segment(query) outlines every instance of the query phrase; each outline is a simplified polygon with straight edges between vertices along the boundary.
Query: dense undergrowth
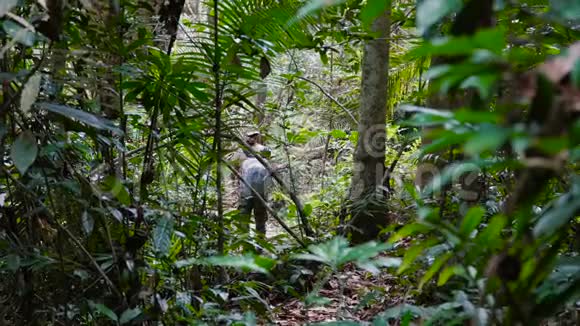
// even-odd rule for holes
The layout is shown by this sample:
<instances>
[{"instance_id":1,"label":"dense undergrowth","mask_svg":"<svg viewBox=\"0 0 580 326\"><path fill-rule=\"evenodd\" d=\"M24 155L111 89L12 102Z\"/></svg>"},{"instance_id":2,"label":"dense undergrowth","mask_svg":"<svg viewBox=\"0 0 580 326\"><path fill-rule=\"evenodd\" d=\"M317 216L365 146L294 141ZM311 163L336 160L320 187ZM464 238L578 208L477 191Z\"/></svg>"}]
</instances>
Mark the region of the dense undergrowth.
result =
<instances>
[{"instance_id":1,"label":"dense undergrowth","mask_svg":"<svg viewBox=\"0 0 580 326\"><path fill-rule=\"evenodd\" d=\"M337 325L478 324L534 325L552 322L575 324L580 281L579 241L580 183L578 165L580 154L580 5L575 1L307 1L216 0L212 2L115 0L111 1L3 0L0 4L0 138L0 325L231 325L323 323ZM369 140L385 147L384 174L378 174L380 195L351 200L353 161L357 160L358 126L364 123L361 76L371 59L362 60L373 36L371 23L387 11L390 22L388 84L376 86L386 101L387 125L379 125L386 137ZM259 128L273 151L271 162L278 178L270 197L272 210L266 239L247 233L236 209L235 174L228 154L243 146L242 131ZM349 242L353 216L366 216L380 216L381 234L357 245Z\"/></svg>"}]
</instances>

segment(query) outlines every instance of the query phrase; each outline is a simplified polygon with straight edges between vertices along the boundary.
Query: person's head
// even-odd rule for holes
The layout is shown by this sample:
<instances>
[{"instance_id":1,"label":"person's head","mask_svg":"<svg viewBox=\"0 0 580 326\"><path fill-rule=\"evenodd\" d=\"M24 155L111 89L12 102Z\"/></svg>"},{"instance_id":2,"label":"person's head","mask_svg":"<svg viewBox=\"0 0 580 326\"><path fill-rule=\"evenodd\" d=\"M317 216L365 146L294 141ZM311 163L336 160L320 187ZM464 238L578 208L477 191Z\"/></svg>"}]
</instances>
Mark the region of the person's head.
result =
<instances>
[{"instance_id":1,"label":"person's head","mask_svg":"<svg viewBox=\"0 0 580 326\"><path fill-rule=\"evenodd\" d=\"M260 142L260 134L258 131L254 131L246 134L246 142L250 145L254 145Z\"/></svg>"}]
</instances>

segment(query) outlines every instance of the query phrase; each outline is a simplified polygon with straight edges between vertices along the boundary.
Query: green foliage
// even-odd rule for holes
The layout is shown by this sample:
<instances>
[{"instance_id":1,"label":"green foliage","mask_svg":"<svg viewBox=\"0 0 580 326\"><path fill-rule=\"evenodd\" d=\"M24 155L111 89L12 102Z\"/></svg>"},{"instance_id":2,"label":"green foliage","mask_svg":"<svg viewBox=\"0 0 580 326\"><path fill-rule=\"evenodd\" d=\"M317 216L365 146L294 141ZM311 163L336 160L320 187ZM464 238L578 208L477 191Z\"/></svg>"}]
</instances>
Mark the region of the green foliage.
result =
<instances>
[{"instance_id":1,"label":"green foliage","mask_svg":"<svg viewBox=\"0 0 580 326\"><path fill-rule=\"evenodd\" d=\"M535 324L563 318L579 295L578 216L580 209L578 91L580 83L580 62L576 48L566 49L579 38L580 8L576 1L522 1L511 4L496 2L493 26L451 37L448 32L466 12L463 1L272 1L218 0L216 14L183 17L172 52L163 41L169 19L142 1L124 0L97 9L92 1L66 2L56 11L43 2L5 0L0 3L1 36L0 145L5 162L0 183L0 293L5 303L0 318L10 324L214 324L253 325L273 318L274 304L284 308L290 300L303 300L305 307L340 304L330 325L359 325L346 319L365 310L377 316L364 315L374 326L390 323L462 324L467 323ZM389 7L391 12L390 63L388 87L388 117L385 166L389 167L388 202L382 207L389 222L380 240L353 246L339 234L344 226L357 130L361 66L363 41L369 39L368 26ZM238 212L218 200L216 163L234 148L233 136L252 125L255 120L273 149L271 159L290 188L302 201L303 211L318 235L310 238L298 236L308 247L304 248L279 230L271 217L267 240L247 233ZM285 189L276 189L271 200L279 217L293 229L301 229L297 208ZM419 162L435 162L436 178L419 189L412 183ZM376 283L370 293L353 292L344 276L355 269L362 285L386 278L388 287ZM263 104L256 100L263 84L267 92ZM216 126L221 127L221 151L217 151ZM362 298L355 309L350 304L351 298ZM216 107L221 107L221 121L216 122ZM536 78L537 68L545 69L543 78ZM540 66L552 56L556 64Z\"/></svg>"},{"instance_id":2,"label":"green foliage","mask_svg":"<svg viewBox=\"0 0 580 326\"><path fill-rule=\"evenodd\" d=\"M439 0L423 0L418 2L417 9L416 21L417 28L420 34L425 35L434 24L438 23L441 19L450 14L459 11L462 6L462 1L456 0L447 1Z\"/></svg>"},{"instance_id":3,"label":"green foliage","mask_svg":"<svg viewBox=\"0 0 580 326\"><path fill-rule=\"evenodd\" d=\"M373 258L391 247L390 245L383 243L370 242L353 247L349 247L347 240L342 237L336 237L326 242L321 244L309 246L310 254L298 254L293 257L297 259L317 261L326 264L334 270L338 270L347 263L353 262L362 268L375 272L379 272L378 267L397 267L399 264L399 259L393 258L381 257L371 260Z\"/></svg>"},{"instance_id":4,"label":"green foliage","mask_svg":"<svg viewBox=\"0 0 580 326\"><path fill-rule=\"evenodd\" d=\"M28 169L34 162L37 156L38 152L37 142L35 137L30 130L22 132L14 142L11 149L11 157L15 165L21 174L25 174Z\"/></svg>"}]
</instances>

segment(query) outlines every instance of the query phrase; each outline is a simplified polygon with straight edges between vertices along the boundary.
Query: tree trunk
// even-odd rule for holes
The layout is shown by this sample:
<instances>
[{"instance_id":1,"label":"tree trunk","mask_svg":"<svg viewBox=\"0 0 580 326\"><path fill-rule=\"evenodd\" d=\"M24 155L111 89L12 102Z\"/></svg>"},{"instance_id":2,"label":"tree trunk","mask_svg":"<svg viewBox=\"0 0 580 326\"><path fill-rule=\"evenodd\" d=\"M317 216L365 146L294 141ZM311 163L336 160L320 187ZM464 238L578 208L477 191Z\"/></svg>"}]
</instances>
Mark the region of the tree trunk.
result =
<instances>
[{"instance_id":1,"label":"tree trunk","mask_svg":"<svg viewBox=\"0 0 580 326\"><path fill-rule=\"evenodd\" d=\"M185 4L185 0L167 0L169 1L164 1L159 11L160 21L163 25L163 33L165 40L163 48L167 54L170 54L177 37L180 17L182 13Z\"/></svg>"},{"instance_id":2,"label":"tree trunk","mask_svg":"<svg viewBox=\"0 0 580 326\"><path fill-rule=\"evenodd\" d=\"M385 169L386 129L386 108L389 56L389 43L387 39L390 33L390 9L373 21L371 29L376 34L376 38L366 42L362 64L361 104L359 113L358 140L354 158L353 174L350 192L350 199L353 203L352 216L350 231L353 243L358 243L376 238L380 230L379 225L387 224L385 210L378 208L376 199L382 199L385 195L382 180Z\"/></svg>"}]
</instances>

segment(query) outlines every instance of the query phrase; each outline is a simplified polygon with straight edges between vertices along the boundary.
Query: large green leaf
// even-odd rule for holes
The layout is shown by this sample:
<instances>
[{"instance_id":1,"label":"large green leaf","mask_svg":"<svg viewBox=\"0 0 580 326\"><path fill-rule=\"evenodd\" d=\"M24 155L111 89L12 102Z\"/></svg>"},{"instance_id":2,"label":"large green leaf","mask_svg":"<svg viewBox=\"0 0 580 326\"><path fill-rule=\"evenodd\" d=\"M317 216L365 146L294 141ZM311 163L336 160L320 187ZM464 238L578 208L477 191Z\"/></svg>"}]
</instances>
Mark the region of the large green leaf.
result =
<instances>
[{"instance_id":1,"label":"large green leaf","mask_svg":"<svg viewBox=\"0 0 580 326\"><path fill-rule=\"evenodd\" d=\"M247 254L243 256L214 256L206 258L191 258L177 261L174 265L179 268L190 266L195 264L200 265L223 266L228 267L239 268L243 270L249 270L267 274L276 263L277 262L267 257Z\"/></svg>"},{"instance_id":2,"label":"large green leaf","mask_svg":"<svg viewBox=\"0 0 580 326\"><path fill-rule=\"evenodd\" d=\"M550 0L550 13L556 16L564 21L573 20L571 21L580 20L580 1L576 0Z\"/></svg>"},{"instance_id":3,"label":"large green leaf","mask_svg":"<svg viewBox=\"0 0 580 326\"><path fill-rule=\"evenodd\" d=\"M42 78L42 74L36 73L30 78L24 87L22 91L20 103L20 110L24 113L28 113L32 106L36 100L39 93Z\"/></svg>"},{"instance_id":4,"label":"large green leaf","mask_svg":"<svg viewBox=\"0 0 580 326\"><path fill-rule=\"evenodd\" d=\"M73 108L67 106L44 102L36 103L37 106L47 110L61 115L67 118L77 120L95 128L104 130L108 130L118 135L122 135L123 133L120 129L115 126L111 121L98 117L90 113L80 110Z\"/></svg>"},{"instance_id":5,"label":"large green leaf","mask_svg":"<svg viewBox=\"0 0 580 326\"><path fill-rule=\"evenodd\" d=\"M437 283L438 286L442 286L445 285L450 278L455 275L464 275L466 274L465 269L463 266L459 265L452 265L454 266L449 266L445 268L440 272L439 277Z\"/></svg>"},{"instance_id":6,"label":"large green leaf","mask_svg":"<svg viewBox=\"0 0 580 326\"><path fill-rule=\"evenodd\" d=\"M438 257L420 280L419 286L420 290L426 283L432 279L435 275L452 256L453 255L450 251Z\"/></svg>"},{"instance_id":7,"label":"large green leaf","mask_svg":"<svg viewBox=\"0 0 580 326\"><path fill-rule=\"evenodd\" d=\"M309 2L299 9L295 17L292 18L289 22L289 24L292 24L299 20L320 10L325 8L343 3L346 0L310 0Z\"/></svg>"},{"instance_id":8,"label":"large green leaf","mask_svg":"<svg viewBox=\"0 0 580 326\"><path fill-rule=\"evenodd\" d=\"M469 209L464 218L460 227L460 233L465 237L469 236L473 230L475 230L481 221L484 215L485 211L482 207L476 206Z\"/></svg>"},{"instance_id":9,"label":"large green leaf","mask_svg":"<svg viewBox=\"0 0 580 326\"><path fill-rule=\"evenodd\" d=\"M262 257L250 255L246 255L244 256L217 256L209 257L203 260L205 264L217 266L222 266L245 269L263 273L267 274L274 263L272 260L265 257Z\"/></svg>"},{"instance_id":10,"label":"large green leaf","mask_svg":"<svg viewBox=\"0 0 580 326\"><path fill-rule=\"evenodd\" d=\"M29 47L33 46L36 39L36 34L28 28L21 25L12 20L4 20L3 25L5 32L13 38L17 42Z\"/></svg>"},{"instance_id":11,"label":"large green leaf","mask_svg":"<svg viewBox=\"0 0 580 326\"><path fill-rule=\"evenodd\" d=\"M311 253L309 254L300 254L294 255L295 259L309 260L318 261L326 264L330 266L335 268L339 266L341 262L341 258L345 253L348 248L348 242L345 238L341 237L336 237L324 243L315 245L310 245L308 248Z\"/></svg>"},{"instance_id":12,"label":"large green leaf","mask_svg":"<svg viewBox=\"0 0 580 326\"><path fill-rule=\"evenodd\" d=\"M451 13L456 12L462 7L462 0L422 0L417 7L417 14L416 18L417 22L417 28L420 34L424 35L429 29L432 26L438 22L444 17Z\"/></svg>"},{"instance_id":13,"label":"large green leaf","mask_svg":"<svg viewBox=\"0 0 580 326\"><path fill-rule=\"evenodd\" d=\"M408 236L415 235L413 234L419 233L423 234L428 232L431 231L432 227L428 225L420 223L412 223L406 225L395 233L389 240L389 242L395 242L400 240Z\"/></svg>"},{"instance_id":14,"label":"large green leaf","mask_svg":"<svg viewBox=\"0 0 580 326\"><path fill-rule=\"evenodd\" d=\"M121 324L125 324L130 322L140 315L142 311L138 308L133 308L135 309L128 309L123 312L119 318L119 323Z\"/></svg>"},{"instance_id":15,"label":"large green leaf","mask_svg":"<svg viewBox=\"0 0 580 326\"><path fill-rule=\"evenodd\" d=\"M503 128L498 127L493 125L484 125L478 132L471 137L469 139L464 145L464 149L467 154L474 156L486 151L491 151L493 152L499 147L508 139L509 135L509 131Z\"/></svg>"},{"instance_id":16,"label":"large green leaf","mask_svg":"<svg viewBox=\"0 0 580 326\"><path fill-rule=\"evenodd\" d=\"M374 19L378 17L388 9L391 4L391 0L368 0L365 6L361 10L360 16L361 20L365 26L368 26L372 23Z\"/></svg>"},{"instance_id":17,"label":"large green leaf","mask_svg":"<svg viewBox=\"0 0 580 326\"><path fill-rule=\"evenodd\" d=\"M101 185L102 186L102 190L110 193L118 199L121 204L128 206L131 204L131 197L129 193L123 183L119 179L114 176L107 176Z\"/></svg>"},{"instance_id":18,"label":"large green leaf","mask_svg":"<svg viewBox=\"0 0 580 326\"><path fill-rule=\"evenodd\" d=\"M91 309L95 312L103 315L116 322L118 321L118 318L114 311L113 311L109 308L103 304L99 303L96 303L90 300L89 299L88 303Z\"/></svg>"},{"instance_id":19,"label":"large green leaf","mask_svg":"<svg viewBox=\"0 0 580 326\"><path fill-rule=\"evenodd\" d=\"M506 30L497 26L496 28L489 28L480 30L472 37L463 36L451 37L441 37L433 39L432 42L424 43L410 51L407 55L411 58L416 58L440 55L443 56L469 55L473 64L479 65L483 67L485 63L489 64L493 62L501 59L500 55L504 49L506 44ZM457 69L456 65L451 65L446 69Z\"/></svg>"},{"instance_id":20,"label":"large green leaf","mask_svg":"<svg viewBox=\"0 0 580 326\"><path fill-rule=\"evenodd\" d=\"M492 88L494 84L498 78L497 74L490 73L490 74L473 75L469 77L462 82L460 86L461 89L467 89L472 87L476 89L482 98L487 99L492 95Z\"/></svg>"},{"instance_id":21,"label":"large green leaf","mask_svg":"<svg viewBox=\"0 0 580 326\"><path fill-rule=\"evenodd\" d=\"M318 261L326 264L334 269L338 269L340 266L349 262L355 262L361 267L368 269L375 270L379 266L385 266L384 263L396 266L396 262L392 261L387 262L377 260L371 261L370 259L376 256L380 253L392 247L392 245L387 243L379 243L372 241L358 245L350 248L348 242L345 238L338 236L324 243L308 246L310 253L293 255L293 259L297 259Z\"/></svg>"},{"instance_id":22,"label":"large green leaf","mask_svg":"<svg viewBox=\"0 0 580 326\"><path fill-rule=\"evenodd\" d=\"M30 131L26 130L19 135L12 145L11 150L11 157L15 165L21 174L25 174L28 169L34 162L36 158L38 153L38 149L36 139L34 135Z\"/></svg>"},{"instance_id":23,"label":"large green leaf","mask_svg":"<svg viewBox=\"0 0 580 326\"><path fill-rule=\"evenodd\" d=\"M502 243L501 238L501 233L503 229L507 223L507 218L502 215L494 215L491 219L485 229L479 233L476 240L477 244L484 248L493 249L501 247Z\"/></svg>"},{"instance_id":24,"label":"large green leaf","mask_svg":"<svg viewBox=\"0 0 580 326\"><path fill-rule=\"evenodd\" d=\"M171 237L173 232L174 224L173 220L169 218L165 217L161 217L158 221L153 233L153 248L158 254L165 255L168 253L171 245Z\"/></svg>"},{"instance_id":25,"label":"large green leaf","mask_svg":"<svg viewBox=\"0 0 580 326\"><path fill-rule=\"evenodd\" d=\"M557 202L553 207L543 214L533 230L533 232L536 237L545 236L550 236L577 214L580 212L580 197L578 190L574 189L572 193L567 194L559 198Z\"/></svg>"},{"instance_id":26,"label":"large green leaf","mask_svg":"<svg viewBox=\"0 0 580 326\"><path fill-rule=\"evenodd\" d=\"M434 245L438 243L437 239L431 238L426 240L417 242L413 246L409 247L405 253L402 263L396 273L402 273L408 269L422 252L427 248L433 247Z\"/></svg>"}]
</instances>

